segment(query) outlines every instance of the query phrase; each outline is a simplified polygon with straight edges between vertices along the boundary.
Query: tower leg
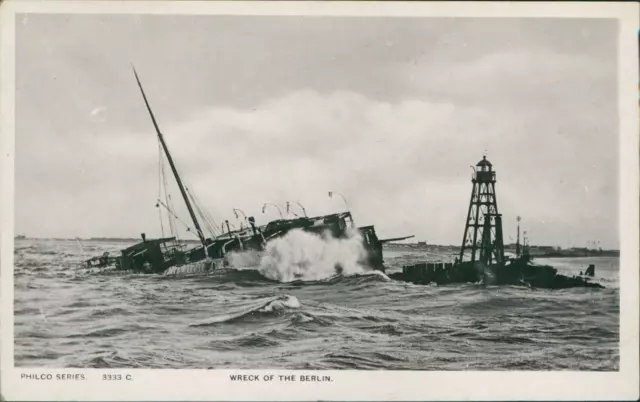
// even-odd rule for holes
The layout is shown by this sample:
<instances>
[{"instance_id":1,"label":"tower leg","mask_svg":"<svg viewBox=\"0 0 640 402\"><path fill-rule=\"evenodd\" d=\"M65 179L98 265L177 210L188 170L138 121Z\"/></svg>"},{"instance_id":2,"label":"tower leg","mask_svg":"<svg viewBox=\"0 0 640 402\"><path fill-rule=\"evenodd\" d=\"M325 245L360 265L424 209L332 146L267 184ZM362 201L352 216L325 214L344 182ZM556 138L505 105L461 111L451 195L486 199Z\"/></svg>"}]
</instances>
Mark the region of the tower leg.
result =
<instances>
[{"instance_id":1,"label":"tower leg","mask_svg":"<svg viewBox=\"0 0 640 402\"><path fill-rule=\"evenodd\" d=\"M465 226L460 254L459 260L461 263L464 259L464 253L467 247L467 239L470 226L470 222L472 219L472 214L474 202L474 198L476 191L476 187L477 185L474 181L472 189L469 206ZM472 259L474 258L472 254Z\"/></svg>"},{"instance_id":2,"label":"tower leg","mask_svg":"<svg viewBox=\"0 0 640 402\"><path fill-rule=\"evenodd\" d=\"M483 182L478 185L474 185L475 200L475 219L473 227L474 234L473 235L473 240L471 257L471 261L474 262L476 261L476 257L478 236L478 231L480 228L480 206L482 202L482 198L481 197L483 189ZM477 256L480 257L480 255Z\"/></svg>"}]
</instances>

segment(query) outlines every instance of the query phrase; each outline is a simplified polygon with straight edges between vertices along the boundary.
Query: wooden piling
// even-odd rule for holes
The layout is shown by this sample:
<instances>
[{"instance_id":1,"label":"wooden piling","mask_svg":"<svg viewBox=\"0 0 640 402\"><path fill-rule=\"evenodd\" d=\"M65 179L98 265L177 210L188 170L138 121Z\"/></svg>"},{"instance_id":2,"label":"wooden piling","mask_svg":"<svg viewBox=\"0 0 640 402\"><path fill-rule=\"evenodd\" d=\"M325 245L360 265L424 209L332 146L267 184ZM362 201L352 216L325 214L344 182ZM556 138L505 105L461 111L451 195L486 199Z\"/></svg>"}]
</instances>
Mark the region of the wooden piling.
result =
<instances>
[{"instance_id":1,"label":"wooden piling","mask_svg":"<svg viewBox=\"0 0 640 402\"><path fill-rule=\"evenodd\" d=\"M444 279L447 283L450 283L454 277L453 267L453 263L444 263L444 271L443 275Z\"/></svg>"},{"instance_id":2,"label":"wooden piling","mask_svg":"<svg viewBox=\"0 0 640 402\"><path fill-rule=\"evenodd\" d=\"M418 265L418 276L416 284L417 283L422 284L426 283L426 278L427 264L423 263L419 264Z\"/></svg>"},{"instance_id":3,"label":"wooden piling","mask_svg":"<svg viewBox=\"0 0 640 402\"><path fill-rule=\"evenodd\" d=\"M437 282L438 270L438 263L432 263L430 268L429 271L429 282Z\"/></svg>"},{"instance_id":4,"label":"wooden piling","mask_svg":"<svg viewBox=\"0 0 640 402\"><path fill-rule=\"evenodd\" d=\"M415 265L411 265L406 267L406 273L405 280L409 282L413 282L414 273L415 267Z\"/></svg>"},{"instance_id":5,"label":"wooden piling","mask_svg":"<svg viewBox=\"0 0 640 402\"><path fill-rule=\"evenodd\" d=\"M440 262L439 262L435 264L434 281L438 284L443 284L444 264Z\"/></svg>"}]
</instances>

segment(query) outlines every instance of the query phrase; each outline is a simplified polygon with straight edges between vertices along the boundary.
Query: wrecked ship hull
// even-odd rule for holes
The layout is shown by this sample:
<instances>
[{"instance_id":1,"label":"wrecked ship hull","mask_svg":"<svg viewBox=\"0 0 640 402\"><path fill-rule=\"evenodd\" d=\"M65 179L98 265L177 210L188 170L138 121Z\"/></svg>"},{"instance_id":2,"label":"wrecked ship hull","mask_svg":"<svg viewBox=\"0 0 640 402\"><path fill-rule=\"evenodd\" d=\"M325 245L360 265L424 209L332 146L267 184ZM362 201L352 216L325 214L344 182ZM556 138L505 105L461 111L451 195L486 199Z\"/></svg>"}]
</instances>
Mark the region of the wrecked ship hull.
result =
<instances>
[{"instance_id":1,"label":"wrecked ship hull","mask_svg":"<svg viewBox=\"0 0 640 402\"><path fill-rule=\"evenodd\" d=\"M206 252L204 244L184 251L177 243L175 238L147 239L143 236L142 242L121 250L121 255L111 258L99 267L114 266L117 270L132 271L138 273L161 274L174 267L196 264L202 264L204 272L228 265L228 256L232 253L251 251L262 253L265 249L267 242L285 236L295 229L320 236L329 236L336 239L342 239L353 236L353 229L360 236L365 253L359 264L384 272L384 265L382 243L377 237L374 226L367 226L351 229L349 212L308 218L284 219L273 221L262 227L255 227L225 234L216 238L206 240ZM90 268L97 256L84 263Z\"/></svg>"}]
</instances>

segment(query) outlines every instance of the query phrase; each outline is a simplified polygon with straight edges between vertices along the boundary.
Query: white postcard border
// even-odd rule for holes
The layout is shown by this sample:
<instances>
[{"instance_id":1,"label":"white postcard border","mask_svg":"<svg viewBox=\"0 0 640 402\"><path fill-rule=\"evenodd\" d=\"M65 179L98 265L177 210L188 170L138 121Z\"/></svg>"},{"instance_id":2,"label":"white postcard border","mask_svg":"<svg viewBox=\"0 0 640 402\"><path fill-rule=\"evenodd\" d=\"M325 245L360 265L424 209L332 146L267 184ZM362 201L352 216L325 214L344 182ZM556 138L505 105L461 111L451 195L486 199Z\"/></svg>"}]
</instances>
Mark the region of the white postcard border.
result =
<instances>
[{"instance_id":1,"label":"white postcard border","mask_svg":"<svg viewBox=\"0 0 640 402\"><path fill-rule=\"evenodd\" d=\"M638 97L638 5L634 3L598 3L424 2L287 2L95 1L8 1L0 5L0 89L0 149L2 157L0 175L2 194L0 206L1 309L0 388L3 399L11 400L281 400L518 400L613 400L638 398L639 355L638 351L639 293L639 233ZM343 370L322 371L266 370L30 369L13 367L13 280L15 105L15 14L30 13L104 13L352 16L459 17L551 17L614 18L619 20L620 200L621 257L620 264L620 370L616 372L515 372L365 371ZM330 375L332 382L296 382L264 381L265 375ZM47 375L85 374L85 381L20 380L22 374ZM231 382L228 375L233 373L259 374L260 382ZM102 381L103 374L130 375L131 379L117 382Z\"/></svg>"}]
</instances>

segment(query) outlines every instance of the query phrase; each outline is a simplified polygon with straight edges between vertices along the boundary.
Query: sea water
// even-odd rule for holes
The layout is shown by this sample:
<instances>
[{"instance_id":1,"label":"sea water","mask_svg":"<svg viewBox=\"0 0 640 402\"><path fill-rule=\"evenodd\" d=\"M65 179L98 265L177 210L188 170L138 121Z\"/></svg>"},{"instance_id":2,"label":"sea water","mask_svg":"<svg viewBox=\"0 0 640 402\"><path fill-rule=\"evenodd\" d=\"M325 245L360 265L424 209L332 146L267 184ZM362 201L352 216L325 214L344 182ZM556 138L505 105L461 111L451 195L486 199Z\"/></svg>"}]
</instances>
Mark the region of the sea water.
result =
<instances>
[{"instance_id":1,"label":"sea water","mask_svg":"<svg viewBox=\"0 0 640 402\"><path fill-rule=\"evenodd\" d=\"M80 267L83 259L108 251L116 255L123 243L84 242L81 249L76 241L17 239L15 247L15 365L21 367L214 368L469 370L617 370L619 366L619 259L614 257L548 259L537 262L556 266L562 274L576 275L590 264L596 264L596 279L605 289L576 288L560 290L529 289L524 287L469 284L423 286L391 280L388 276L359 265L361 246L351 238L336 240L295 233L269 245L266 254L242 254L230 259L232 268L201 272L196 269L168 274L143 274ZM385 251L387 274L401 270L402 265L432 259L426 251Z\"/></svg>"}]
</instances>

